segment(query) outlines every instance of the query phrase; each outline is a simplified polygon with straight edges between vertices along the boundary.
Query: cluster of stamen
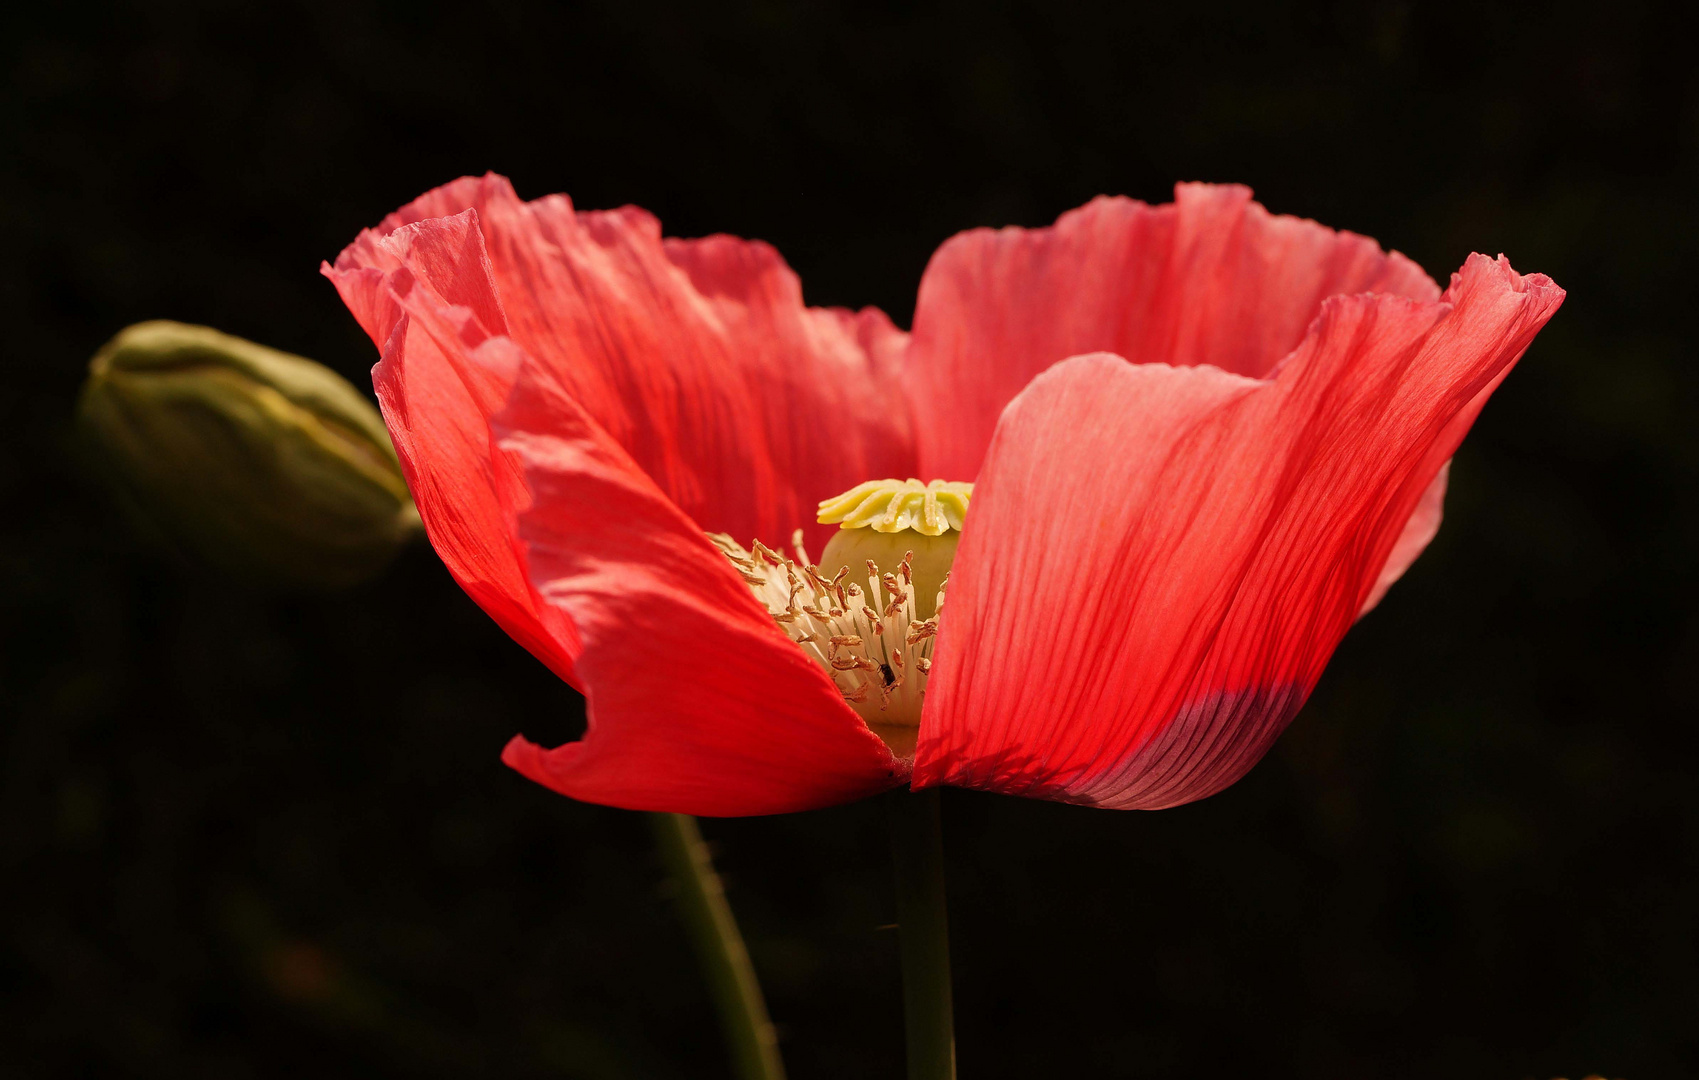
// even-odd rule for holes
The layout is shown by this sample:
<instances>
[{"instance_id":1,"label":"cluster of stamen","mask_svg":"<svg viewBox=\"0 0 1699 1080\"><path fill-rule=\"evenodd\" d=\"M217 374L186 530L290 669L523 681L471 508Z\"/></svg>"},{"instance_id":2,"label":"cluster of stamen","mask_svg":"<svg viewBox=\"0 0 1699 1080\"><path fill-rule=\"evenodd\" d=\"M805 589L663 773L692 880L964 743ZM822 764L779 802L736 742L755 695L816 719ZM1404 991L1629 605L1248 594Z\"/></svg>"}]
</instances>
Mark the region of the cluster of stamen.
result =
<instances>
[{"instance_id":1,"label":"cluster of stamen","mask_svg":"<svg viewBox=\"0 0 1699 1080\"><path fill-rule=\"evenodd\" d=\"M882 572L874 562L866 560L866 578L844 565L830 579L806 556L800 528L793 536L794 560L755 541L750 551L725 534L710 534L712 540L727 556L782 630L826 671L843 697L870 725L918 726L939 618L917 619L910 557L906 555L894 572ZM936 609L942 609L944 591L939 589Z\"/></svg>"}]
</instances>

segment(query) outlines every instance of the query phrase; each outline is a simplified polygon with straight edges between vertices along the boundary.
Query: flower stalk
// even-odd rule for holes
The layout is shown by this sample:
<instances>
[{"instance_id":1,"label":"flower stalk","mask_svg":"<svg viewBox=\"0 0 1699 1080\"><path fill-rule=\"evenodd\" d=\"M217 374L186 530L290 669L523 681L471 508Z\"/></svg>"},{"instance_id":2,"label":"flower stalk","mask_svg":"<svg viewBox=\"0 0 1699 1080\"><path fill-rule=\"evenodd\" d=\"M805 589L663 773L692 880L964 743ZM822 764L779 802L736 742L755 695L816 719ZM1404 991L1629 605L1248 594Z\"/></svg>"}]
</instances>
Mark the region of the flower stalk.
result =
<instances>
[{"instance_id":1,"label":"flower stalk","mask_svg":"<svg viewBox=\"0 0 1699 1080\"><path fill-rule=\"evenodd\" d=\"M952 995L943 860L939 789L933 788L916 793L900 790L887 797L895 869L909 1080L952 1080L956 1077Z\"/></svg>"},{"instance_id":2,"label":"flower stalk","mask_svg":"<svg viewBox=\"0 0 1699 1080\"><path fill-rule=\"evenodd\" d=\"M706 977L733 1060L734 1074L739 1080L785 1080L775 1034L746 947L725 896L724 890L694 816L671 813L654 813L650 815L660 855L677 889L681 915Z\"/></svg>"}]
</instances>

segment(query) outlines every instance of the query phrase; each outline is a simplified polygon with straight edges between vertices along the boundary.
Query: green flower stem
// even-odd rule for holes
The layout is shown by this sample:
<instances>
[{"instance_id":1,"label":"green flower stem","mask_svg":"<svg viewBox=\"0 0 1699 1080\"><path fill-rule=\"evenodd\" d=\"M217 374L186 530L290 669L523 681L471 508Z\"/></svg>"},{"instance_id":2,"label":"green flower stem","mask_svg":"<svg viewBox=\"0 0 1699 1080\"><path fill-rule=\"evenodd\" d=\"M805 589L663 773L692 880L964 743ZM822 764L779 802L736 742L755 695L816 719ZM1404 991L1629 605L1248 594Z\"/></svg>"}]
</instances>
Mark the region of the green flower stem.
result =
<instances>
[{"instance_id":1,"label":"green flower stem","mask_svg":"<svg viewBox=\"0 0 1699 1080\"><path fill-rule=\"evenodd\" d=\"M909 1080L952 1080L956 1077L952 998L939 795L936 788L916 793L900 790L887 796L894 858L902 967Z\"/></svg>"},{"instance_id":2,"label":"green flower stem","mask_svg":"<svg viewBox=\"0 0 1699 1080\"><path fill-rule=\"evenodd\" d=\"M684 814L652 813L651 818L660 854L678 889L681 913L707 978L734 1061L735 1076L742 1080L783 1080L785 1074L778 1050L775 1029L770 1021L752 964L695 819Z\"/></svg>"}]
</instances>

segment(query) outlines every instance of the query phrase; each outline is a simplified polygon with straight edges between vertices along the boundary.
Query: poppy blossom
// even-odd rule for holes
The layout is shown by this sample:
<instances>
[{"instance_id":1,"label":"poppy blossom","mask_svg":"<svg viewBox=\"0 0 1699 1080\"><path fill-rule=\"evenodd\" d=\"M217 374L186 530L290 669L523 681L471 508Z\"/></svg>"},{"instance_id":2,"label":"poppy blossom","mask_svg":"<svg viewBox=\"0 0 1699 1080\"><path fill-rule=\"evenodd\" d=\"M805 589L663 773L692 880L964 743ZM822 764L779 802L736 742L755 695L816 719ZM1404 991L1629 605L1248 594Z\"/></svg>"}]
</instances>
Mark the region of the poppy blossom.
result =
<instances>
[{"instance_id":1,"label":"poppy blossom","mask_svg":"<svg viewBox=\"0 0 1699 1080\"><path fill-rule=\"evenodd\" d=\"M578 212L564 195L525 202L493 174L437 188L360 235L325 271L382 354L373 376L383 413L431 540L458 582L508 633L588 698L584 738L552 750L515 737L503 759L526 776L577 799L635 809L741 816L831 805L900 785L955 785L1106 807L1161 808L1203 798L1242 777L1296 714L1344 633L1409 566L1437 531L1449 460L1485 402L1564 298L1550 279L1474 254L1443 291L1414 263L1364 237L1264 211L1243 187L1181 184L1171 205L1101 197L1042 228L973 229L944 243L924 271L910 334L878 311L807 308L796 276L769 245L725 236L674 240L642 209ZM904 549L947 538L948 585L935 592L924 558L844 559L854 572L812 569L808 558L854 524Z\"/></svg>"}]
</instances>

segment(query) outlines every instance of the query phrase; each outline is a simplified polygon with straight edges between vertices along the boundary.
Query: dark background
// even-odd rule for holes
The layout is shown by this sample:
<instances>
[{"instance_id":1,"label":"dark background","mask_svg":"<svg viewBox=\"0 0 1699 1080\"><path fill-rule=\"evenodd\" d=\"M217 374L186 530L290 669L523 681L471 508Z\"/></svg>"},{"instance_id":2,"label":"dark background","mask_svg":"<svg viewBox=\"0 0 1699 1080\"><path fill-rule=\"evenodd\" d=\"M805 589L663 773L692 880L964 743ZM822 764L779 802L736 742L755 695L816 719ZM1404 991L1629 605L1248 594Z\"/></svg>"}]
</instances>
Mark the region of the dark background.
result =
<instances>
[{"instance_id":1,"label":"dark background","mask_svg":"<svg viewBox=\"0 0 1699 1080\"><path fill-rule=\"evenodd\" d=\"M87 357L123 324L155 316L200 322L325 360L364 386L374 353L316 267L389 210L457 174L501 170L529 197L564 189L586 208L640 203L680 236L725 231L774 241L803 276L811 303L880 305L905 325L924 260L952 232L978 224L1042 224L1101 191L1165 201L1175 179L1242 180L1270 207L1372 235L1444 278L1476 249L1552 275L1571 295L1458 454L1446 526L1427 555L1345 643L1304 714L1250 778L1207 802L1156 814L1099 811L953 792L945 798L962 1076L1514 1080L1596 1072L1647 1080L1699 1072L1699 620L1694 262L1699 250L1699 83L1675 8L1394 4L958 5L783 4L369 4L37 4L8 18L0 102L0 736L0 1071L11 1077L726 1077L717 1028L639 815L571 803L504 770L496 753L514 730L561 742L581 726L581 704L468 602L424 546L353 597L269 599L185 573L138 544L75 465L67 417ZM882 811L876 803L788 817L707 822L797 1080L900 1074L898 975Z\"/></svg>"}]
</instances>

